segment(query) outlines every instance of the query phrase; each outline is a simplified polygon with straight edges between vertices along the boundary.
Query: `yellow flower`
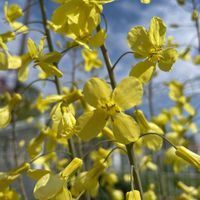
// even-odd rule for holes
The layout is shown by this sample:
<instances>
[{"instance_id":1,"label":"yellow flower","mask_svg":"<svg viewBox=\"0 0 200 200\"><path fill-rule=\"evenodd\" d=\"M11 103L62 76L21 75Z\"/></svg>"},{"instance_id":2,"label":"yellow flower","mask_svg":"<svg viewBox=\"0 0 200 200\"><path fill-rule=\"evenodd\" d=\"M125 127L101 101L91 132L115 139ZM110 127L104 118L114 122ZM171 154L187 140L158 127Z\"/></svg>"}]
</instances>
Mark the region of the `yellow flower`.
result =
<instances>
[{"instance_id":1,"label":"yellow flower","mask_svg":"<svg viewBox=\"0 0 200 200\"><path fill-rule=\"evenodd\" d=\"M61 56L61 54L57 52L56 51L44 54L43 51L44 47L45 37L44 37L40 40L39 47L37 47L34 41L30 38L28 40L28 51L30 56L33 60L35 63L35 65L38 65L46 75L46 77L51 76L53 75L58 77L62 77L62 75L63 75L61 71L59 71L53 63L57 62L60 60Z\"/></svg>"},{"instance_id":2,"label":"yellow flower","mask_svg":"<svg viewBox=\"0 0 200 200\"><path fill-rule=\"evenodd\" d=\"M142 85L139 80L133 77L129 77L122 80L112 92L108 84L104 80L97 78L92 78L88 81L86 83L83 90L84 98L89 104L95 108L94 110L84 113L77 121L77 133L80 138L84 140L88 140L92 138L97 136L100 131L104 128L108 119L111 119L111 123L113 128L113 132L116 140L121 143L126 144L133 142L137 140L140 134L139 128L137 124L132 117L122 112L123 111L132 108L132 107L141 103L143 91Z\"/></svg>"},{"instance_id":3,"label":"yellow flower","mask_svg":"<svg viewBox=\"0 0 200 200\"><path fill-rule=\"evenodd\" d=\"M154 162L153 164L152 157L148 155L149 156L146 155L141 159L139 167L141 171L144 171L148 169L154 171L158 170L157 169L157 166Z\"/></svg>"},{"instance_id":4,"label":"yellow flower","mask_svg":"<svg viewBox=\"0 0 200 200\"><path fill-rule=\"evenodd\" d=\"M199 170L200 170L200 156L197 154L196 154L183 146L178 146L175 153L176 153L176 155L180 157L194 166Z\"/></svg>"},{"instance_id":5,"label":"yellow flower","mask_svg":"<svg viewBox=\"0 0 200 200\"><path fill-rule=\"evenodd\" d=\"M169 71L176 60L178 56L178 55L177 51L173 48L164 48L165 39L166 33L166 26L162 20L158 17L153 17L151 21L149 30L147 30L143 27L141 26L137 26L131 29L129 33L128 34L128 43L129 47L133 50L135 57L145 59L145 61L141 62L141 63L134 66L130 73L131 76L141 77L149 68L152 68L151 73L149 72L148 76L150 76L146 79L150 79L155 69L156 64L158 64L159 68L163 71Z\"/></svg>"},{"instance_id":6,"label":"yellow flower","mask_svg":"<svg viewBox=\"0 0 200 200\"><path fill-rule=\"evenodd\" d=\"M35 198L40 200L47 199L60 199L61 197L65 197L66 200L72 200L72 197L70 192L66 187L65 185L68 177L82 165L82 160L78 158L74 158L69 164L60 174L56 174L48 173L41 177L37 182L34 188L34 194Z\"/></svg>"},{"instance_id":7,"label":"yellow flower","mask_svg":"<svg viewBox=\"0 0 200 200\"><path fill-rule=\"evenodd\" d=\"M169 147L165 153L165 160L164 158L165 163L170 164L173 168L173 170L176 174L184 170L188 165L188 163L186 161L179 157L177 157L175 153L176 151L174 147L170 147L170 149Z\"/></svg>"},{"instance_id":8,"label":"yellow flower","mask_svg":"<svg viewBox=\"0 0 200 200\"><path fill-rule=\"evenodd\" d=\"M0 108L0 119L1 117L0 124L0 128L4 128L5 127L10 123L11 119L11 113L9 105L7 105L5 106Z\"/></svg>"},{"instance_id":9,"label":"yellow flower","mask_svg":"<svg viewBox=\"0 0 200 200\"><path fill-rule=\"evenodd\" d=\"M146 4L152 3L151 2L151 0L141 0L141 3Z\"/></svg>"},{"instance_id":10,"label":"yellow flower","mask_svg":"<svg viewBox=\"0 0 200 200\"><path fill-rule=\"evenodd\" d=\"M0 51L0 70L4 70L15 69L21 68L20 67L22 63L21 58L18 56L8 54L10 53L6 51L2 51L1 53Z\"/></svg>"},{"instance_id":11,"label":"yellow flower","mask_svg":"<svg viewBox=\"0 0 200 200\"><path fill-rule=\"evenodd\" d=\"M0 191L5 189L21 175L19 174L21 174L29 170L30 166L30 164L28 163L24 163L19 166L15 168L9 172L0 172Z\"/></svg>"},{"instance_id":12,"label":"yellow flower","mask_svg":"<svg viewBox=\"0 0 200 200\"><path fill-rule=\"evenodd\" d=\"M28 78L29 73L29 69L28 65L29 65L32 59L31 58L29 54L30 53L25 53L27 54L24 54L20 56L21 60L21 66L19 67L18 74L18 80L22 82L26 81Z\"/></svg>"},{"instance_id":13,"label":"yellow flower","mask_svg":"<svg viewBox=\"0 0 200 200\"><path fill-rule=\"evenodd\" d=\"M28 27L19 22L15 21L19 18L23 16L23 11L21 7L17 4L14 4L8 5L8 2L5 2L4 7L4 13L6 22L14 29L19 32L26 32L28 31Z\"/></svg>"},{"instance_id":14,"label":"yellow flower","mask_svg":"<svg viewBox=\"0 0 200 200\"><path fill-rule=\"evenodd\" d=\"M92 51L87 49L85 49L82 51L82 55L84 59L85 63L85 67L84 68L86 72L87 70L87 72L92 70L94 68L100 68L102 66L102 62L101 61L98 57L98 52L95 50Z\"/></svg>"},{"instance_id":15,"label":"yellow flower","mask_svg":"<svg viewBox=\"0 0 200 200\"><path fill-rule=\"evenodd\" d=\"M194 9L192 15L192 17L191 17L193 21L197 21L199 16L198 11L199 10Z\"/></svg>"},{"instance_id":16,"label":"yellow flower","mask_svg":"<svg viewBox=\"0 0 200 200\"><path fill-rule=\"evenodd\" d=\"M73 195L78 196L81 192L86 191L87 191L92 195L90 196L95 197L98 191L99 183L99 178L100 176L105 170L108 166L106 162L103 161L105 160L101 160L97 163L95 163L89 171L85 171L81 173L76 177L74 181L72 181L72 189L71 191Z\"/></svg>"},{"instance_id":17,"label":"yellow flower","mask_svg":"<svg viewBox=\"0 0 200 200\"><path fill-rule=\"evenodd\" d=\"M189 114L193 116L194 114L195 116L195 110L191 104L189 102L190 100L191 99L185 96L184 95L184 88L183 84L177 81L172 81L168 84L169 90L170 88L169 95L170 99L171 99L177 103L177 106L181 112L183 107Z\"/></svg>"},{"instance_id":18,"label":"yellow flower","mask_svg":"<svg viewBox=\"0 0 200 200\"><path fill-rule=\"evenodd\" d=\"M126 193L126 200L141 200L140 192L137 190L133 190L131 191Z\"/></svg>"},{"instance_id":19,"label":"yellow flower","mask_svg":"<svg viewBox=\"0 0 200 200\"><path fill-rule=\"evenodd\" d=\"M5 189L2 189L1 187L0 192L0 199L13 200L20 200L20 196L15 190L11 190L9 187Z\"/></svg>"},{"instance_id":20,"label":"yellow flower","mask_svg":"<svg viewBox=\"0 0 200 200\"><path fill-rule=\"evenodd\" d=\"M76 122L75 118L72 112L73 111L73 107L72 106L68 106L64 105L62 101L60 101L54 106L51 112L52 123L52 127L57 133L57 137L59 138L63 138L68 139L73 135L74 131L74 129Z\"/></svg>"},{"instance_id":21,"label":"yellow flower","mask_svg":"<svg viewBox=\"0 0 200 200\"><path fill-rule=\"evenodd\" d=\"M0 107L0 128L5 128L10 123L12 114L11 113L13 109L22 99L21 95L17 93L14 93L11 98L10 94L6 94L8 95L7 104L2 107Z\"/></svg>"},{"instance_id":22,"label":"yellow flower","mask_svg":"<svg viewBox=\"0 0 200 200\"><path fill-rule=\"evenodd\" d=\"M69 1L64 1L53 13L51 22L49 22L49 26L55 31L63 35L63 34L70 38L74 40L74 42L84 46L85 48L89 48L89 46L96 48L102 45L106 37L106 35L105 31L101 30L97 32L97 33L93 35L94 31L95 31L97 26L100 22L100 12L101 14L103 8L102 4L111 2L112 1L84 0L67 0Z\"/></svg>"},{"instance_id":23,"label":"yellow flower","mask_svg":"<svg viewBox=\"0 0 200 200\"><path fill-rule=\"evenodd\" d=\"M1 48L7 52L8 54L8 49L6 45L7 42L12 41L16 38L16 36L15 32L7 31L7 32L0 34L0 48Z\"/></svg>"},{"instance_id":24,"label":"yellow flower","mask_svg":"<svg viewBox=\"0 0 200 200\"><path fill-rule=\"evenodd\" d=\"M148 189L144 194L144 200L157 200L157 197L154 190L155 190L155 185L154 184L150 184L148 187Z\"/></svg>"}]
</instances>

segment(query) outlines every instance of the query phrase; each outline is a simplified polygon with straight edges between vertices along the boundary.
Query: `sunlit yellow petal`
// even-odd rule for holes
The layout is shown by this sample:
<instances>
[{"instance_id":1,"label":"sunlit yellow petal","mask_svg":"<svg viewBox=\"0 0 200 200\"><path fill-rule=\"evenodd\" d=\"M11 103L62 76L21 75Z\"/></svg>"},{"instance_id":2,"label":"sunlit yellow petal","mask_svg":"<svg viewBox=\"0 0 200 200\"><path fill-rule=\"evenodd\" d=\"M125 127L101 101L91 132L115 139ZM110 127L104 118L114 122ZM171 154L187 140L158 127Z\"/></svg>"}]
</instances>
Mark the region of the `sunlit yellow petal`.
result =
<instances>
[{"instance_id":1,"label":"sunlit yellow petal","mask_svg":"<svg viewBox=\"0 0 200 200\"><path fill-rule=\"evenodd\" d=\"M0 128L4 128L5 127L9 124L11 120L11 115L10 108L7 104L6 106L0 108Z\"/></svg>"},{"instance_id":2,"label":"sunlit yellow petal","mask_svg":"<svg viewBox=\"0 0 200 200\"><path fill-rule=\"evenodd\" d=\"M110 99L111 91L110 87L109 86L103 79L97 78L92 78L88 81L87 81L83 89L83 93L86 100L89 104L95 107L97 107L98 106L100 102L107 101Z\"/></svg>"},{"instance_id":3,"label":"sunlit yellow petal","mask_svg":"<svg viewBox=\"0 0 200 200\"><path fill-rule=\"evenodd\" d=\"M106 32L104 30L100 30L97 34L90 38L89 43L93 48L97 48L104 44L104 42L106 38Z\"/></svg>"},{"instance_id":4,"label":"sunlit yellow petal","mask_svg":"<svg viewBox=\"0 0 200 200\"><path fill-rule=\"evenodd\" d=\"M141 103L143 94L143 89L142 84L137 78L133 77L130 77L123 79L117 86L114 90L112 97L113 101L121 108L124 110L129 109L132 107Z\"/></svg>"},{"instance_id":5,"label":"sunlit yellow petal","mask_svg":"<svg viewBox=\"0 0 200 200\"><path fill-rule=\"evenodd\" d=\"M149 82L155 70L155 64L151 62L150 62L147 60L145 60L145 61L137 63L137 64L133 66L129 74L129 76L133 76L137 78L144 84Z\"/></svg>"},{"instance_id":6,"label":"sunlit yellow petal","mask_svg":"<svg viewBox=\"0 0 200 200\"><path fill-rule=\"evenodd\" d=\"M152 3L151 2L151 0L141 0L141 3L146 4Z\"/></svg>"},{"instance_id":7,"label":"sunlit yellow petal","mask_svg":"<svg viewBox=\"0 0 200 200\"><path fill-rule=\"evenodd\" d=\"M129 31L127 39L128 39L128 44L130 48L134 51L134 55L136 52L142 58L144 58L148 56L152 45L149 40L148 33L144 27L140 26L136 26Z\"/></svg>"},{"instance_id":8,"label":"sunlit yellow petal","mask_svg":"<svg viewBox=\"0 0 200 200\"><path fill-rule=\"evenodd\" d=\"M0 70L7 70L8 68L8 57L5 52L0 52Z\"/></svg>"},{"instance_id":9,"label":"sunlit yellow petal","mask_svg":"<svg viewBox=\"0 0 200 200\"><path fill-rule=\"evenodd\" d=\"M171 48L170 48L163 50L161 53L160 58L158 64L159 68L164 71L169 71L172 67L173 63L174 64L178 57L178 54L176 50Z\"/></svg>"},{"instance_id":10,"label":"sunlit yellow petal","mask_svg":"<svg viewBox=\"0 0 200 200\"><path fill-rule=\"evenodd\" d=\"M150 23L149 36L149 38L151 42L154 46L159 47L163 46L164 42L165 42L166 30L166 26L162 20L158 17L153 17Z\"/></svg>"},{"instance_id":11,"label":"sunlit yellow petal","mask_svg":"<svg viewBox=\"0 0 200 200\"><path fill-rule=\"evenodd\" d=\"M125 144L127 144L133 142L134 142L139 138L140 134L140 129L136 122L135 121L132 117L123 113L119 113L114 116L112 121L113 131L116 141Z\"/></svg>"},{"instance_id":12,"label":"sunlit yellow petal","mask_svg":"<svg viewBox=\"0 0 200 200\"><path fill-rule=\"evenodd\" d=\"M81 139L86 140L90 140L90 139L95 137L98 135L105 125L107 120L107 116L105 112L101 110L94 110L96 111L92 111L84 113L77 121L76 128L77 126L77 134Z\"/></svg>"},{"instance_id":13,"label":"sunlit yellow petal","mask_svg":"<svg viewBox=\"0 0 200 200\"><path fill-rule=\"evenodd\" d=\"M38 64L42 70L46 73L47 77L49 76L53 76L62 77L63 75L63 74L57 67L52 64L51 64L44 62L39 62Z\"/></svg>"},{"instance_id":14,"label":"sunlit yellow petal","mask_svg":"<svg viewBox=\"0 0 200 200\"><path fill-rule=\"evenodd\" d=\"M28 173L27 171L27 176L36 181L37 181L45 175L49 173L50 173L50 171L43 169L29 169Z\"/></svg>"},{"instance_id":15,"label":"sunlit yellow petal","mask_svg":"<svg viewBox=\"0 0 200 200\"><path fill-rule=\"evenodd\" d=\"M43 55L41 59L41 61L45 62L50 63L58 62L60 59L62 55L58 52L54 51Z\"/></svg>"},{"instance_id":16,"label":"sunlit yellow petal","mask_svg":"<svg viewBox=\"0 0 200 200\"><path fill-rule=\"evenodd\" d=\"M32 58L38 57L37 56L38 50L36 45L34 41L30 38L28 38L27 45L28 51L31 57Z\"/></svg>"},{"instance_id":17,"label":"sunlit yellow petal","mask_svg":"<svg viewBox=\"0 0 200 200\"><path fill-rule=\"evenodd\" d=\"M39 179L34 188L34 194L35 198L40 200L44 199L48 199L52 198L61 191L64 185L64 180L62 180L59 176L59 175L50 174L46 174L40 179Z\"/></svg>"},{"instance_id":18,"label":"sunlit yellow petal","mask_svg":"<svg viewBox=\"0 0 200 200\"><path fill-rule=\"evenodd\" d=\"M63 187L61 191L54 197L51 199L48 200L73 200L71 193L66 187Z\"/></svg>"}]
</instances>

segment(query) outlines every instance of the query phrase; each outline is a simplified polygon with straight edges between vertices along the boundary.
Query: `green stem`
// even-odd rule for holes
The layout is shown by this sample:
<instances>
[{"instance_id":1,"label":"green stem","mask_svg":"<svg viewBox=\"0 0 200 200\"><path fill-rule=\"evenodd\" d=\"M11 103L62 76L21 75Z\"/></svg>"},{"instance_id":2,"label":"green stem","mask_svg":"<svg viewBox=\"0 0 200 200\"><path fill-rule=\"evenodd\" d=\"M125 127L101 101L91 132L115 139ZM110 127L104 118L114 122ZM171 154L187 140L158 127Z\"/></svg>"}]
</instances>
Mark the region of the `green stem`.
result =
<instances>
[{"instance_id":1,"label":"green stem","mask_svg":"<svg viewBox=\"0 0 200 200\"><path fill-rule=\"evenodd\" d=\"M44 81L55 82L53 80L49 79L37 79L33 81L26 86L21 93L22 94L24 94L33 84L37 82Z\"/></svg>"},{"instance_id":2,"label":"green stem","mask_svg":"<svg viewBox=\"0 0 200 200\"><path fill-rule=\"evenodd\" d=\"M123 53L117 60L113 65L112 67L112 71L113 71L121 59L128 54L132 54L135 52L131 51L126 51L128 52Z\"/></svg>"},{"instance_id":3,"label":"green stem","mask_svg":"<svg viewBox=\"0 0 200 200\"><path fill-rule=\"evenodd\" d=\"M111 82L112 89L114 89L116 85L116 83L114 75L112 68L113 65L112 64L110 58L108 54L107 48L106 47L104 43L100 48L101 48L101 51L106 65L109 77L109 78ZM97 27L97 32L101 30L100 25Z\"/></svg>"},{"instance_id":4,"label":"green stem","mask_svg":"<svg viewBox=\"0 0 200 200\"><path fill-rule=\"evenodd\" d=\"M139 173L136 165L134 152L133 149L133 143L129 143L131 144L127 144L126 147L129 160L129 161L131 168L131 176L132 174L131 181L132 179L131 183L132 189L134 189L140 191L141 196L141 200L145 199L144 198L143 195L143 191L141 182Z\"/></svg>"}]
</instances>

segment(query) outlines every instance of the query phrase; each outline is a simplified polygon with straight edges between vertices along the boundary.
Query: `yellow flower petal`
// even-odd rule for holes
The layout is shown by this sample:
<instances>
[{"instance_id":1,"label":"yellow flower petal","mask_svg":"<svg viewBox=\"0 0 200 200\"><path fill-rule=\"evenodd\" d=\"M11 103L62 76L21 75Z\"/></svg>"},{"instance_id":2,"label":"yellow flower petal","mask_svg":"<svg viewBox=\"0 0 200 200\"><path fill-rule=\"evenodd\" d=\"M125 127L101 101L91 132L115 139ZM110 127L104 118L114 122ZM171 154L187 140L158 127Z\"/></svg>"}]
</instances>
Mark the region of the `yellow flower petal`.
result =
<instances>
[{"instance_id":1,"label":"yellow flower petal","mask_svg":"<svg viewBox=\"0 0 200 200\"><path fill-rule=\"evenodd\" d=\"M16 36L15 32L7 31L7 32L0 34L0 37L4 43L6 43L10 41L13 41L16 37Z\"/></svg>"},{"instance_id":2,"label":"yellow flower petal","mask_svg":"<svg viewBox=\"0 0 200 200\"><path fill-rule=\"evenodd\" d=\"M5 2L4 7L5 18L8 23L10 23L16 20L22 16L23 16L23 12L21 7L17 4L12 4L8 5L8 2Z\"/></svg>"},{"instance_id":3,"label":"yellow flower petal","mask_svg":"<svg viewBox=\"0 0 200 200\"><path fill-rule=\"evenodd\" d=\"M98 52L95 50L91 50L93 51L86 49L85 48L82 52L82 56L83 56L85 62L85 66L84 67L85 71L88 71L86 72L90 71L95 68L100 68L102 66L102 62L101 61L98 57Z\"/></svg>"},{"instance_id":4,"label":"yellow flower petal","mask_svg":"<svg viewBox=\"0 0 200 200\"><path fill-rule=\"evenodd\" d=\"M83 89L83 93L86 100L89 104L95 107L97 107L98 106L100 102L109 101L111 93L111 90L109 86L104 80L97 78L92 78L88 81L87 81Z\"/></svg>"},{"instance_id":5,"label":"yellow flower petal","mask_svg":"<svg viewBox=\"0 0 200 200\"><path fill-rule=\"evenodd\" d=\"M154 46L159 47L163 46L163 45L165 41L166 31L166 26L162 20L158 17L153 17L150 23L149 36L150 41L153 45Z\"/></svg>"},{"instance_id":6,"label":"yellow flower petal","mask_svg":"<svg viewBox=\"0 0 200 200\"><path fill-rule=\"evenodd\" d=\"M45 175L49 173L50 173L50 171L43 169L29 169L27 173L27 176L36 181L37 181Z\"/></svg>"},{"instance_id":7,"label":"yellow flower petal","mask_svg":"<svg viewBox=\"0 0 200 200\"><path fill-rule=\"evenodd\" d=\"M60 174L61 177L66 179L80 167L83 165L83 161L82 160L78 158L74 158Z\"/></svg>"},{"instance_id":8,"label":"yellow flower petal","mask_svg":"<svg viewBox=\"0 0 200 200\"><path fill-rule=\"evenodd\" d=\"M194 166L199 170L200 170L200 156L197 154L191 151L183 146L178 146L175 153L176 153L176 155L180 157Z\"/></svg>"},{"instance_id":9,"label":"yellow flower petal","mask_svg":"<svg viewBox=\"0 0 200 200\"><path fill-rule=\"evenodd\" d=\"M8 68L8 57L5 52L0 52L0 70L7 70Z\"/></svg>"},{"instance_id":10,"label":"yellow flower petal","mask_svg":"<svg viewBox=\"0 0 200 200\"><path fill-rule=\"evenodd\" d=\"M134 55L136 53L142 58L144 58L148 56L151 48L152 48L152 44L150 43L147 30L143 27L141 26L137 26L133 28L129 31L127 38L128 40L128 44L130 48L134 51Z\"/></svg>"},{"instance_id":11,"label":"yellow flower petal","mask_svg":"<svg viewBox=\"0 0 200 200\"><path fill-rule=\"evenodd\" d=\"M60 59L62 55L58 52L54 51L55 52L52 52L45 54L41 57L41 61L45 62L50 63L58 62Z\"/></svg>"},{"instance_id":12,"label":"yellow flower petal","mask_svg":"<svg viewBox=\"0 0 200 200\"><path fill-rule=\"evenodd\" d=\"M63 187L65 182L59 176L59 175L50 174L46 174L40 179L39 179L34 188L34 194L35 198L40 200L53 198L53 197L61 191Z\"/></svg>"},{"instance_id":13,"label":"yellow flower petal","mask_svg":"<svg viewBox=\"0 0 200 200\"><path fill-rule=\"evenodd\" d=\"M8 173L0 172L0 191L7 188L10 184L16 180L20 175L19 174L15 175L11 175Z\"/></svg>"},{"instance_id":14,"label":"yellow flower petal","mask_svg":"<svg viewBox=\"0 0 200 200\"><path fill-rule=\"evenodd\" d=\"M143 89L142 84L137 78L133 77L127 77L120 82L114 90L114 91L112 95L112 99L118 106L124 110L129 109L136 105L138 105L141 103L143 94Z\"/></svg>"},{"instance_id":15,"label":"yellow flower petal","mask_svg":"<svg viewBox=\"0 0 200 200\"><path fill-rule=\"evenodd\" d=\"M16 69L20 68L20 67L22 63L21 58L18 56L10 56L9 54L8 59L8 69Z\"/></svg>"},{"instance_id":16,"label":"yellow flower petal","mask_svg":"<svg viewBox=\"0 0 200 200\"><path fill-rule=\"evenodd\" d=\"M30 168L30 164L26 162L24 163L23 163L19 166L14 169L10 172L11 175L15 175L23 173L29 170Z\"/></svg>"},{"instance_id":17,"label":"yellow flower petal","mask_svg":"<svg viewBox=\"0 0 200 200\"><path fill-rule=\"evenodd\" d=\"M22 33L27 33L29 29L27 26L19 22L14 22L9 25L17 32Z\"/></svg>"},{"instance_id":18,"label":"yellow flower petal","mask_svg":"<svg viewBox=\"0 0 200 200\"><path fill-rule=\"evenodd\" d=\"M106 36L106 32L104 30L100 30L96 35L92 36L89 40L89 46L90 44L93 48L97 48L103 45L107 35Z\"/></svg>"},{"instance_id":19,"label":"yellow flower petal","mask_svg":"<svg viewBox=\"0 0 200 200\"><path fill-rule=\"evenodd\" d=\"M161 128L159 127L155 124L151 122L148 122L148 121L141 110L138 110L134 112L136 119L140 127L141 132L145 134L146 133L155 133L163 135L164 134ZM163 140L162 138L156 135L150 134L152 135L147 135L142 138L142 143L148 148L155 151L155 150L159 150L162 146Z\"/></svg>"},{"instance_id":20,"label":"yellow flower petal","mask_svg":"<svg viewBox=\"0 0 200 200\"><path fill-rule=\"evenodd\" d=\"M140 134L140 129L136 122L135 121L132 117L123 113L119 113L114 116L112 121L113 131L115 137L118 143L119 142L125 144L127 144L133 142L134 142L139 138Z\"/></svg>"},{"instance_id":21,"label":"yellow flower petal","mask_svg":"<svg viewBox=\"0 0 200 200\"><path fill-rule=\"evenodd\" d=\"M11 120L11 116L10 109L9 105L7 105L5 106L0 108L0 128L4 128L5 127L9 124Z\"/></svg>"},{"instance_id":22,"label":"yellow flower petal","mask_svg":"<svg viewBox=\"0 0 200 200\"><path fill-rule=\"evenodd\" d=\"M158 64L159 68L163 71L169 71L172 67L173 63L174 64L178 57L178 54L176 50L174 49L169 48L167 49L166 49L161 52L160 59Z\"/></svg>"},{"instance_id":23,"label":"yellow flower petal","mask_svg":"<svg viewBox=\"0 0 200 200\"><path fill-rule=\"evenodd\" d=\"M97 136L103 128L105 125L107 120L107 116L105 112L101 110L94 110L96 111L92 111L84 113L77 121L77 126L76 124L77 131L77 135L83 140L89 140L92 138Z\"/></svg>"},{"instance_id":24,"label":"yellow flower petal","mask_svg":"<svg viewBox=\"0 0 200 200\"><path fill-rule=\"evenodd\" d=\"M26 81L28 78L29 72L29 68L28 66L31 61L31 58L29 54L28 53L21 56L21 65L18 72L18 80L22 82Z\"/></svg>"},{"instance_id":25,"label":"yellow flower petal","mask_svg":"<svg viewBox=\"0 0 200 200\"><path fill-rule=\"evenodd\" d=\"M141 0L141 3L146 4L152 3L151 2L151 0Z\"/></svg>"},{"instance_id":26,"label":"yellow flower petal","mask_svg":"<svg viewBox=\"0 0 200 200\"><path fill-rule=\"evenodd\" d=\"M66 187L62 187L64 188L53 198L49 200L73 200L71 193Z\"/></svg>"},{"instance_id":27,"label":"yellow flower petal","mask_svg":"<svg viewBox=\"0 0 200 200\"><path fill-rule=\"evenodd\" d=\"M28 51L32 59L33 57L33 60L36 56L37 58L38 51L37 47L34 41L30 38L28 38L27 45Z\"/></svg>"},{"instance_id":28,"label":"yellow flower petal","mask_svg":"<svg viewBox=\"0 0 200 200\"><path fill-rule=\"evenodd\" d=\"M55 76L59 77L59 78L63 76L63 74L57 67L52 64L51 64L44 62L39 62L38 64L42 70L46 73L47 77L50 76Z\"/></svg>"},{"instance_id":29,"label":"yellow flower petal","mask_svg":"<svg viewBox=\"0 0 200 200\"><path fill-rule=\"evenodd\" d=\"M129 76L133 76L137 78L144 84L149 82L152 77L153 74L155 70L155 64L151 62L150 62L147 60L145 60L145 61L137 63L135 66L133 66L129 74Z\"/></svg>"}]
</instances>

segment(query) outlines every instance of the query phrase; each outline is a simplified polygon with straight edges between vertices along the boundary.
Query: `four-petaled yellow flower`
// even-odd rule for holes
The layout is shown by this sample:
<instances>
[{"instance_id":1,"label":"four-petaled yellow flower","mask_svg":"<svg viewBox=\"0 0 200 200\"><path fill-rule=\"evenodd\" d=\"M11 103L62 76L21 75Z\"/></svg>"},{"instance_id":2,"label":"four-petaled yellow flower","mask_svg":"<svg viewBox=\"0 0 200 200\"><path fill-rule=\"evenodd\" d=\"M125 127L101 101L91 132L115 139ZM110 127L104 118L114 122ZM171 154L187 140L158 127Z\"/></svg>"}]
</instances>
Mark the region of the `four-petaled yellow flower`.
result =
<instances>
[{"instance_id":1,"label":"four-petaled yellow flower","mask_svg":"<svg viewBox=\"0 0 200 200\"><path fill-rule=\"evenodd\" d=\"M122 80L112 92L108 84L104 80L97 78L92 78L88 81L86 83L84 87L83 92L85 99L89 104L95 108L95 110L84 113L77 121L77 133L82 140L88 140L98 135L98 134L105 126L108 119L111 119L111 123L113 128L113 132L116 140L121 143L126 144L136 141L140 135L140 131L139 127L132 117L122 112L123 111L131 108L141 103L143 92L142 84L137 78L133 77L129 77Z\"/></svg>"},{"instance_id":2,"label":"four-petaled yellow flower","mask_svg":"<svg viewBox=\"0 0 200 200\"><path fill-rule=\"evenodd\" d=\"M95 48L99 47L103 44L106 37L106 34L104 30L101 30L94 34L96 28L100 22L100 14L103 9L103 4L111 2L111 0L99 1L101 0L67 0L62 3L52 14L52 21L48 23L52 29L56 32L60 33L72 39L75 43L83 46L86 48L92 47Z\"/></svg>"},{"instance_id":3,"label":"four-petaled yellow flower","mask_svg":"<svg viewBox=\"0 0 200 200\"><path fill-rule=\"evenodd\" d=\"M145 59L143 62L140 62L134 66L130 73L131 76L135 76L139 78L140 76L144 75L145 72L151 68L153 69L149 74L150 78L151 77L155 69L156 64L158 64L159 68L163 71L169 71L174 63L178 57L178 53L177 52L174 48L170 47L168 48L164 48L165 39L166 35L166 26L162 20L158 17L153 17L150 23L150 27L148 31L144 27L140 26L137 26L131 29L129 33L128 34L128 43L129 47L133 50L135 57Z\"/></svg>"},{"instance_id":4,"label":"four-petaled yellow flower","mask_svg":"<svg viewBox=\"0 0 200 200\"><path fill-rule=\"evenodd\" d=\"M22 22L17 22L16 20L21 17L23 16L23 11L21 7L17 4L12 4L8 5L8 2L5 2L4 7L4 14L6 22L14 29L19 32L26 33L28 31L28 27L21 23Z\"/></svg>"},{"instance_id":5,"label":"four-petaled yellow flower","mask_svg":"<svg viewBox=\"0 0 200 200\"><path fill-rule=\"evenodd\" d=\"M34 41L30 38L28 40L28 51L30 56L34 61L36 65L40 66L40 67L44 73L45 73L46 77L51 76L53 75L58 77L62 77L63 74L62 73L60 70L59 71L55 65L54 67L54 63L59 61L61 57L61 54L57 52L56 51L44 54L43 51L44 47L45 37L44 37L40 40L39 47L37 47Z\"/></svg>"},{"instance_id":6,"label":"four-petaled yellow flower","mask_svg":"<svg viewBox=\"0 0 200 200\"><path fill-rule=\"evenodd\" d=\"M85 71L87 71L87 72L92 70L94 68L100 68L102 66L102 62L101 61L98 57L98 52L95 50L92 51L87 49L85 49L82 51L82 55L83 57L85 62L85 66L84 67Z\"/></svg>"}]
</instances>

